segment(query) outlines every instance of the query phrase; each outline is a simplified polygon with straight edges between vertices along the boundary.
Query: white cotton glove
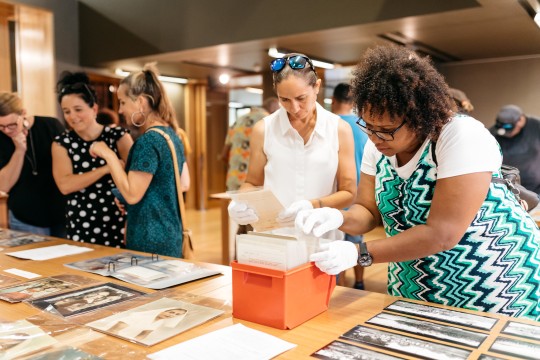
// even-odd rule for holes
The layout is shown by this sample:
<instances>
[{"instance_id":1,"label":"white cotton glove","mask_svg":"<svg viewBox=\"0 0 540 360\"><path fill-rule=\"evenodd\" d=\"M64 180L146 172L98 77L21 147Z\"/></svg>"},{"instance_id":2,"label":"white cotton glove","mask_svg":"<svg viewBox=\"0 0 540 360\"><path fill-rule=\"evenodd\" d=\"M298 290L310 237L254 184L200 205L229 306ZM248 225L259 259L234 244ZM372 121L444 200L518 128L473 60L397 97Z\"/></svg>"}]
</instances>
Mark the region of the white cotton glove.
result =
<instances>
[{"instance_id":1,"label":"white cotton glove","mask_svg":"<svg viewBox=\"0 0 540 360\"><path fill-rule=\"evenodd\" d=\"M330 275L336 275L348 269L357 265L358 253L355 244L349 241L340 240L320 245L320 252L315 253L310 256L310 261L313 261L320 270Z\"/></svg>"},{"instance_id":2,"label":"white cotton glove","mask_svg":"<svg viewBox=\"0 0 540 360\"><path fill-rule=\"evenodd\" d=\"M249 224L256 223L259 219L254 209L250 207L245 203L232 200L228 207L228 211L230 218L240 225L245 225Z\"/></svg>"},{"instance_id":3,"label":"white cotton glove","mask_svg":"<svg viewBox=\"0 0 540 360\"><path fill-rule=\"evenodd\" d=\"M307 200L300 200L294 202L287 208L280 212L276 220L283 225L288 223L292 226L298 213L303 210L309 210L313 209L311 202Z\"/></svg>"},{"instance_id":4,"label":"white cotton glove","mask_svg":"<svg viewBox=\"0 0 540 360\"><path fill-rule=\"evenodd\" d=\"M316 209L302 211L296 216L295 225L296 229L304 234L314 236L319 238L326 232L337 229L342 225L344 220L343 215L339 210L332 208L325 207Z\"/></svg>"}]
</instances>

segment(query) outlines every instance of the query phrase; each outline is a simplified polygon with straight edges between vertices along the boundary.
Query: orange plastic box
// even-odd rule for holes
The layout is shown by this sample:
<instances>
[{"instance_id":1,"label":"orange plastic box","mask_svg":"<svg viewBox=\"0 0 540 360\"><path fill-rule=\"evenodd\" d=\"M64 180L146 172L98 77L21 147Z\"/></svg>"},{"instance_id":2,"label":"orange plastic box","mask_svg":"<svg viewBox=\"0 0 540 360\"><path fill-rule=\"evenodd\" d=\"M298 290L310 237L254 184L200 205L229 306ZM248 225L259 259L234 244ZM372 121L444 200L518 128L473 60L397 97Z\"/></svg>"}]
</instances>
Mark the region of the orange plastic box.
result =
<instances>
[{"instance_id":1,"label":"orange plastic box","mask_svg":"<svg viewBox=\"0 0 540 360\"><path fill-rule=\"evenodd\" d=\"M232 269L233 301L233 317L280 329L291 329L299 325L326 310L328 306L330 297L335 287L335 277L322 272L312 263L305 264L288 271L280 271L242 264L235 261L231 262Z\"/></svg>"}]
</instances>

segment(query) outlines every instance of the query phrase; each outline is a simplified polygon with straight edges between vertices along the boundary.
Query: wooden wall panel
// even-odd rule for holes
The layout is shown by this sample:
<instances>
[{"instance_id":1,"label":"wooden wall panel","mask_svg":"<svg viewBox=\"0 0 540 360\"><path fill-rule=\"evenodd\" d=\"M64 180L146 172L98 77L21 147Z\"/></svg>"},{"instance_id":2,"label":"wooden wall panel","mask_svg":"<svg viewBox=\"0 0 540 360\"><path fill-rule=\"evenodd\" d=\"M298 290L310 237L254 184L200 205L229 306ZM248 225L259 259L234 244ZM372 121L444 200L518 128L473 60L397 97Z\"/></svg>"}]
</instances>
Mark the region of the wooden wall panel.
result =
<instances>
[{"instance_id":1,"label":"wooden wall panel","mask_svg":"<svg viewBox=\"0 0 540 360\"><path fill-rule=\"evenodd\" d=\"M9 30L8 21L13 18L14 13L14 9L13 5L2 3L0 3L0 91L11 91L11 73L10 69L11 65L10 59Z\"/></svg>"}]
</instances>

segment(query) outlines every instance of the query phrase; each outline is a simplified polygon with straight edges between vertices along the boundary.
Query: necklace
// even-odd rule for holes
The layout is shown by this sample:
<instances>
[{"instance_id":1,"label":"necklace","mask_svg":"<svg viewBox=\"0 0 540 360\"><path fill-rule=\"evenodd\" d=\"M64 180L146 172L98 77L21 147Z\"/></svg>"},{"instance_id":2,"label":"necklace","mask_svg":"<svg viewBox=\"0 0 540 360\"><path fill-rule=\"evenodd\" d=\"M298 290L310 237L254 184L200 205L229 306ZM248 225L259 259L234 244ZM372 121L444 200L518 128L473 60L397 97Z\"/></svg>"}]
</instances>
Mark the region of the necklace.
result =
<instances>
[{"instance_id":1,"label":"necklace","mask_svg":"<svg viewBox=\"0 0 540 360\"><path fill-rule=\"evenodd\" d=\"M37 166L37 161L35 153L35 149L32 134L30 129L28 129L28 136L30 139L32 157L31 159L28 155L28 150L25 154L25 156L28 160L31 166L32 170L32 175L36 176L38 175Z\"/></svg>"}]
</instances>

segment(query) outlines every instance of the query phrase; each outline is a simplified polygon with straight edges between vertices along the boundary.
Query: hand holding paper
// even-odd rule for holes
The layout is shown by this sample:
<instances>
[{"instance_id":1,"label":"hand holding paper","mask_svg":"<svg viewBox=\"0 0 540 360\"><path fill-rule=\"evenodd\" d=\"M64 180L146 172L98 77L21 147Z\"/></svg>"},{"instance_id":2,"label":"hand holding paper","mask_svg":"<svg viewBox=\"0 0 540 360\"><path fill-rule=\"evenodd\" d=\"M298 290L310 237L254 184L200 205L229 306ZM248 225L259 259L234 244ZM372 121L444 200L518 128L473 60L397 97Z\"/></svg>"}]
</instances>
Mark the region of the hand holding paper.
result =
<instances>
[{"instance_id":1,"label":"hand holding paper","mask_svg":"<svg viewBox=\"0 0 540 360\"><path fill-rule=\"evenodd\" d=\"M343 271L355 266L357 264L358 252L355 245L351 242L343 240L340 240L320 245L320 252L312 254L310 258L320 270L330 275L337 275Z\"/></svg>"},{"instance_id":2,"label":"hand holding paper","mask_svg":"<svg viewBox=\"0 0 540 360\"><path fill-rule=\"evenodd\" d=\"M324 207L317 209L300 211L296 217L295 224L296 229L308 235L312 235L319 238L324 234L329 231L337 229L343 224L344 219L341 211L333 208Z\"/></svg>"},{"instance_id":3,"label":"hand holding paper","mask_svg":"<svg viewBox=\"0 0 540 360\"><path fill-rule=\"evenodd\" d=\"M250 207L245 203L232 200L228 206L228 210L230 218L240 225L245 225L257 222L259 219L254 209Z\"/></svg>"},{"instance_id":4,"label":"hand holding paper","mask_svg":"<svg viewBox=\"0 0 540 360\"><path fill-rule=\"evenodd\" d=\"M313 209L311 202L307 200L300 200L294 202L286 209L280 212L276 220L284 226L286 223L290 223L293 225L296 217L299 212L303 210L309 210Z\"/></svg>"}]
</instances>

